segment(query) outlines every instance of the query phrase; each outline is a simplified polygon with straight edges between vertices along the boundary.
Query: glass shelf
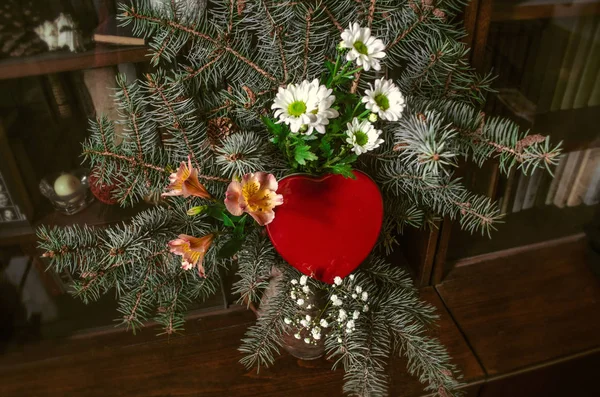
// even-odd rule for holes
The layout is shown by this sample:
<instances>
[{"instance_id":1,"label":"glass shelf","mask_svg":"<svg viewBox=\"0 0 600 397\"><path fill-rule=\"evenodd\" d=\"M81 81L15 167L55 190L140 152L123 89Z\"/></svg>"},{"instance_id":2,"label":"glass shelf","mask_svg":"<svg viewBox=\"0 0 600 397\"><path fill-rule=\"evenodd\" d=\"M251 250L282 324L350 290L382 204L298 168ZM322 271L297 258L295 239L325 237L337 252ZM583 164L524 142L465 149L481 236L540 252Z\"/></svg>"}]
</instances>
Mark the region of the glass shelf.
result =
<instances>
[{"instance_id":1,"label":"glass shelf","mask_svg":"<svg viewBox=\"0 0 600 397\"><path fill-rule=\"evenodd\" d=\"M515 171L510 175L501 175L497 163L490 161L480 170L472 168L465 172L464 179L471 188L496 200L505 216L504 221L490 238L470 235L454 224L446 258L450 262L583 233L598 211L598 186L600 182L600 131L597 126L600 109L600 2L587 0L575 1L532 0L528 1L496 1L492 5L491 21L481 70L492 70L498 76L493 85L499 95L490 96L485 110L486 114L508 117L533 134L548 135L554 144L561 142L564 155L558 167L552 167L553 175L538 171L526 177Z\"/></svg>"}]
</instances>

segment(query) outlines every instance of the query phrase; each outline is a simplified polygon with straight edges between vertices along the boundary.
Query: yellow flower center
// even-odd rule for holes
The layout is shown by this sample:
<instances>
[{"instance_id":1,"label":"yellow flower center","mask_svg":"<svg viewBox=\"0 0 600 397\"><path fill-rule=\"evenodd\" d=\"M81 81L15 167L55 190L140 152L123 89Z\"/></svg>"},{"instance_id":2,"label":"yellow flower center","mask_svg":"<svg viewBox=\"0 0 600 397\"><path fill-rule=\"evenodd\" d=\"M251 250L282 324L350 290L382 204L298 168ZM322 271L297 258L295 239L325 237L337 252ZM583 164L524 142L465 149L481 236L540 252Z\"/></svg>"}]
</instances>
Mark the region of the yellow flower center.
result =
<instances>
[{"instance_id":1,"label":"yellow flower center","mask_svg":"<svg viewBox=\"0 0 600 397\"><path fill-rule=\"evenodd\" d=\"M385 111L386 110L390 107L389 100L386 95L382 94L380 94L374 97L376 103L381 109Z\"/></svg>"},{"instance_id":2,"label":"yellow flower center","mask_svg":"<svg viewBox=\"0 0 600 397\"><path fill-rule=\"evenodd\" d=\"M288 113L293 116L297 117L305 113L307 108L305 103L302 101L293 101L288 107Z\"/></svg>"},{"instance_id":3,"label":"yellow flower center","mask_svg":"<svg viewBox=\"0 0 600 397\"><path fill-rule=\"evenodd\" d=\"M362 41L358 40L354 43L354 49L359 53L363 55L368 55L368 48Z\"/></svg>"},{"instance_id":4,"label":"yellow flower center","mask_svg":"<svg viewBox=\"0 0 600 397\"><path fill-rule=\"evenodd\" d=\"M251 212L262 212L267 210L272 207L271 200L271 191L264 189L260 190L260 184L257 182L249 182L242 187L242 193L243 197L247 204L247 210Z\"/></svg>"}]
</instances>

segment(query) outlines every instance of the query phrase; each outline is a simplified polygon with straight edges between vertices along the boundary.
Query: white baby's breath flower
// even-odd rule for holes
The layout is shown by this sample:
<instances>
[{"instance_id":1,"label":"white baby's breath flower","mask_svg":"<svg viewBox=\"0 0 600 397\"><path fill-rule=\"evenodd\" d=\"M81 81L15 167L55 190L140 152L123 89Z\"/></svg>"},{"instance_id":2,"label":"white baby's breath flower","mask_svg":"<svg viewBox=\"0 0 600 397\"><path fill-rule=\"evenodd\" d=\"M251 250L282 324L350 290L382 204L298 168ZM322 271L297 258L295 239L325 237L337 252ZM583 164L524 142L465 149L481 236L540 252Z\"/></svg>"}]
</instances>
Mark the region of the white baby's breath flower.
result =
<instances>
[{"instance_id":1,"label":"white baby's breath flower","mask_svg":"<svg viewBox=\"0 0 600 397\"><path fill-rule=\"evenodd\" d=\"M310 288L306 285L305 284L302 288L302 291L307 294L310 292Z\"/></svg>"},{"instance_id":2,"label":"white baby's breath flower","mask_svg":"<svg viewBox=\"0 0 600 397\"><path fill-rule=\"evenodd\" d=\"M392 121L396 121L400 119L403 110L406 105L404 97L396 85L391 80L377 79L372 86L369 82L370 89L365 90L365 95L362 99L362 102L366 103L366 108L370 110L384 120Z\"/></svg>"},{"instance_id":3,"label":"white baby's breath flower","mask_svg":"<svg viewBox=\"0 0 600 397\"><path fill-rule=\"evenodd\" d=\"M339 286L340 285L342 284L342 280L341 277L337 276L334 279L334 284Z\"/></svg>"},{"instance_id":4,"label":"white baby's breath flower","mask_svg":"<svg viewBox=\"0 0 600 397\"><path fill-rule=\"evenodd\" d=\"M361 293L362 291L362 287L360 286L356 286L355 290L357 294L358 293Z\"/></svg>"},{"instance_id":5,"label":"white baby's breath flower","mask_svg":"<svg viewBox=\"0 0 600 397\"><path fill-rule=\"evenodd\" d=\"M304 299L301 298L296 301L297 305L302 306L304 303Z\"/></svg>"},{"instance_id":6,"label":"white baby's breath flower","mask_svg":"<svg viewBox=\"0 0 600 397\"><path fill-rule=\"evenodd\" d=\"M378 39L371 35L371 30L368 28L361 28L358 23L354 23L341 33L342 42L338 45L342 48L350 49L346 56L347 61L355 61L358 66L362 66L366 72L372 68L377 71L381 69L380 59L386 56L385 51L385 46L381 39Z\"/></svg>"},{"instance_id":7,"label":"white baby's breath flower","mask_svg":"<svg viewBox=\"0 0 600 397\"><path fill-rule=\"evenodd\" d=\"M310 338L305 338L304 341L306 344L310 344L311 341Z\"/></svg>"},{"instance_id":8,"label":"white baby's breath flower","mask_svg":"<svg viewBox=\"0 0 600 397\"><path fill-rule=\"evenodd\" d=\"M315 340L320 340L321 338L321 334L319 333L313 333L312 335Z\"/></svg>"},{"instance_id":9,"label":"white baby's breath flower","mask_svg":"<svg viewBox=\"0 0 600 397\"><path fill-rule=\"evenodd\" d=\"M338 300L338 296L336 294L332 294L334 295L331 295L330 299L331 301L335 301Z\"/></svg>"},{"instance_id":10,"label":"white baby's breath flower","mask_svg":"<svg viewBox=\"0 0 600 397\"><path fill-rule=\"evenodd\" d=\"M288 124L292 132L303 132L310 135L315 129L321 133L325 134L325 125L329 124L329 119L340 116L337 110L330 108L335 100L335 96L331 95L332 91L323 85L316 79L312 81L305 80L298 84L289 84L286 88L280 87L271 108L275 110L274 116L279 119L278 123L283 123Z\"/></svg>"},{"instance_id":11,"label":"white baby's breath flower","mask_svg":"<svg viewBox=\"0 0 600 397\"><path fill-rule=\"evenodd\" d=\"M351 281L354 280L355 276L354 274L350 274L349 277Z\"/></svg>"},{"instance_id":12,"label":"white baby's breath flower","mask_svg":"<svg viewBox=\"0 0 600 397\"><path fill-rule=\"evenodd\" d=\"M295 285L299 282L295 279L292 279L291 282L291 284Z\"/></svg>"},{"instance_id":13,"label":"white baby's breath flower","mask_svg":"<svg viewBox=\"0 0 600 397\"><path fill-rule=\"evenodd\" d=\"M306 285L308 277L306 275L302 275L304 276L301 276L300 281L300 285Z\"/></svg>"},{"instance_id":14,"label":"white baby's breath flower","mask_svg":"<svg viewBox=\"0 0 600 397\"><path fill-rule=\"evenodd\" d=\"M363 301L367 301L368 297L368 293L366 291L362 293L361 298Z\"/></svg>"},{"instance_id":15,"label":"white baby's breath flower","mask_svg":"<svg viewBox=\"0 0 600 397\"><path fill-rule=\"evenodd\" d=\"M299 333L295 333L297 334L294 334L294 337L297 339L301 339L301 337Z\"/></svg>"},{"instance_id":16,"label":"white baby's breath flower","mask_svg":"<svg viewBox=\"0 0 600 397\"><path fill-rule=\"evenodd\" d=\"M346 325L347 328L351 329L355 327L355 325L354 320L349 320Z\"/></svg>"},{"instance_id":17,"label":"white baby's breath flower","mask_svg":"<svg viewBox=\"0 0 600 397\"><path fill-rule=\"evenodd\" d=\"M338 337L337 341L339 342L337 343L342 343L342 338L340 337Z\"/></svg>"},{"instance_id":18,"label":"white baby's breath flower","mask_svg":"<svg viewBox=\"0 0 600 397\"><path fill-rule=\"evenodd\" d=\"M321 319L320 322L321 327L326 328L329 326L328 321L327 323L326 319Z\"/></svg>"},{"instance_id":19,"label":"white baby's breath flower","mask_svg":"<svg viewBox=\"0 0 600 397\"><path fill-rule=\"evenodd\" d=\"M385 141L379 138L383 131L377 129L367 120L360 121L358 118L354 118L351 123L347 123L347 129L346 133L347 135L346 142L350 144L355 154L359 155L372 150L380 146Z\"/></svg>"},{"instance_id":20,"label":"white baby's breath flower","mask_svg":"<svg viewBox=\"0 0 600 397\"><path fill-rule=\"evenodd\" d=\"M296 299L297 296L295 292L293 290L290 294L290 295L292 299Z\"/></svg>"},{"instance_id":21,"label":"white baby's breath flower","mask_svg":"<svg viewBox=\"0 0 600 397\"><path fill-rule=\"evenodd\" d=\"M305 319L302 319L300 322L300 323L303 327L307 327L308 323Z\"/></svg>"},{"instance_id":22,"label":"white baby's breath flower","mask_svg":"<svg viewBox=\"0 0 600 397\"><path fill-rule=\"evenodd\" d=\"M312 304L309 304L307 307L307 309L311 309L313 307Z\"/></svg>"},{"instance_id":23,"label":"white baby's breath flower","mask_svg":"<svg viewBox=\"0 0 600 397\"><path fill-rule=\"evenodd\" d=\"M343 303L344 302L340 299L338 299L332 302L333 306L341 306Z\"/></svg>"},{"instance_id":24,"label":"white baby's breath flower","mask_svg":"<svg viewBox=\"0 0 600 397\"><path fill-rule=\"evenodd\" d=\"M291 320L288 318L284 318L284 320L285 324L289 324L287 325L291 324Z\"/></svg>"},{"instance_id":25,"label":"white baby's breath flower","mask_svg":"<svg viewBox=\"0 0 600 397\"><path fill-rule=\"evenodd\" d=\"M358 294L354 293L351 295L353 299L356 299L357 297L357 295Z\"/></svg>"},{"instance_id":26,"label":"white baby's breath flower","mask_svg":"<svg viewBox=\"0 0 600 397\"><path fill-rule=\"evenodd\" d=\"M310 315L306 315L305 317L306 321L311 321L311 319L312 319Z\"/></svg>"},{"instance_id":27,"label":"white baby's breath flower","mask_svg":"<svg viewBox=\"0 0 600 397\"><path fill-rule=\"evenodd\" d=\"M363 308L363 312L367 312L369 311L369 307L368 305L364 305Z\"/></svg>"},{"instance_id":28,"label":"white baby's breath flower","mask_svg":"<svg viewBox=\"0 0 600 397\"><path fill-rule=\"evenodd\" d=\"M351 328L347 328L346 330L347 334L351 334L353 331L353 329Z\"/></svg>"},{"instance_id":29,"label":"white baby's breath flower","mask_svg":"<svg viewBox=\"0 0 600 397\"><path fill-rule=\"evenodd\" d=\"M340 309L338 315L338 319L339 321L343 321L347 318L347 314L345 310L344 309Z\"/></svg>"},{"instance_id":30,"label":"white baby's breath flower","mask_svg":"<svg viewBox=\"0 0 600 397\"><path fill-rule=\"evenodd\" d=\"M356 309L353 313L353 319L355 319L355 320L359 318L360 314L361 313L357 310Z\"/></svg>"}]
</instances>

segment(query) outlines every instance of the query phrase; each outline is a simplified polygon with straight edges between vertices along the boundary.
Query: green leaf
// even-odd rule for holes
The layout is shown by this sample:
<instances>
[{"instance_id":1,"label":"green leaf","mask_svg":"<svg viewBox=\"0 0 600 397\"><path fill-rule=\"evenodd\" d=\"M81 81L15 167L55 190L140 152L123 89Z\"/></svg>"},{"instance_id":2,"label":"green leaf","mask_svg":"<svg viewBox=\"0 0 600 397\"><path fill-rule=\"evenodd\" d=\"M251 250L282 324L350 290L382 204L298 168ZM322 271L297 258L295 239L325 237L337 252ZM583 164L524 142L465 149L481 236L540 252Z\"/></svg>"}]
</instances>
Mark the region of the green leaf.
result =
<instances>
[{"instance_id":1,"label":"green leaf","mask_svg":"<svg viewBox=\"0 0 600 397\"><path fill-rule=\"evenodd\" d=\"M206 213L215 219L219 220L223 220L224 211L224 207L221 205L212 205L207 209Z\"/></svg>"},{"instance_id":2,"label":"green leaf","mask_svg":"<svg viewBox=\"0 0 600 397\"><path fill-rule=\"evenodd\" d=\"M261 119L267 128L270 132L276 135L278 135L282 132L283 128L283 126L284 125L275 123L275 121L268 117L262 115Z\"/></svg>"},{"instance_id":3,"label":"green leaf","mask_svg":"<svg viewBox=\"0 0 600 397\"><path fill-rule=\"evenodd\" d=\"M311 152L310 146L300 144L295 147L294 152L294 158L297 163L301 165L305 165L307 161L311 161L319 159L315 154Z\"/></svg>"},{"instance_id":4,"label":"green leaf","mask_svg":"<svg viewBox=\"0 0 600 397\"><path fill-rule=\"evenodd\" d=\"M355 175L352 172L352 168L350 164L344 163L340 163L333 165L331 168L332 173L336 174L340 174L345 177L348 178L356 179Z\"/></svg>"},{"instance_id":5,"label":"green leaf","mask_svg":"<svg viewBox=\"0 0 600 397\"><path fill-rule=\"evenodd\" d=\"M245 225L247 218L246 214L244 214L241 218L237 224L237 225L234 230L234 235L239 236L243 236Z\"/></svg>"},{"instance_id":6,"label":"green leaf","mask_svg":"<svg viewBox=\"0 0 600 397\"><path fill-rule=\"evenodd\" d=\"M217 258L227 258L231 257L240 250L244 242L245 237L241 236L235 236L225 243L219 250L217 254Z\"/></svg>"},{"instance_id":7,"label":"green leaf","mask_svg":"<svg viewBox=\"0 0 600 397\"><path fill-rule=\"evenodd\" d=\"M231 227L235 227L235 225L234 223L228 215L223 212L222 215L222 219L225 226Z\"/></svg>"},{"instance_id":8,"label":"green leaf","mask_svg":"<svg viewBox=\"0 0 600 397\"><path fill-rule=\"evenodd\" d=\"M320 142L319 147L325 158L329 158L333 154L333 150L332 149L328 139L324 139Z\"/></svg>"}]
</instances>

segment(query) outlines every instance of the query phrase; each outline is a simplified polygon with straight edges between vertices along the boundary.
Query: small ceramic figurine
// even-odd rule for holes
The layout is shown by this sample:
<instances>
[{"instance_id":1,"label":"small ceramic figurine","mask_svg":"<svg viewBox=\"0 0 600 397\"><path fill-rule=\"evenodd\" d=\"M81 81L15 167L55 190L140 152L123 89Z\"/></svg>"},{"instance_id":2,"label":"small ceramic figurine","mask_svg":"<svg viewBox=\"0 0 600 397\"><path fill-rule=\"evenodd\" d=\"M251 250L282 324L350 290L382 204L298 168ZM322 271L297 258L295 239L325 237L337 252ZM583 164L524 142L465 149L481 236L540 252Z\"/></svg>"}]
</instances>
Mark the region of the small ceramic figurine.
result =
<instances>
[{"instance_id":1,"label":"small ceramic figurine","mask_svg":"<svg viewBox=\"0 0 600 397\"><path fill-rule=\"evenodd\" d=\"M82 36L71 16L63 13L62 13L53 21L47 21L33 29L39 37L47 44L50 51L58 50L66 47L72 52L80 51L84 49Z\"/></svg>"}]
</instances>

